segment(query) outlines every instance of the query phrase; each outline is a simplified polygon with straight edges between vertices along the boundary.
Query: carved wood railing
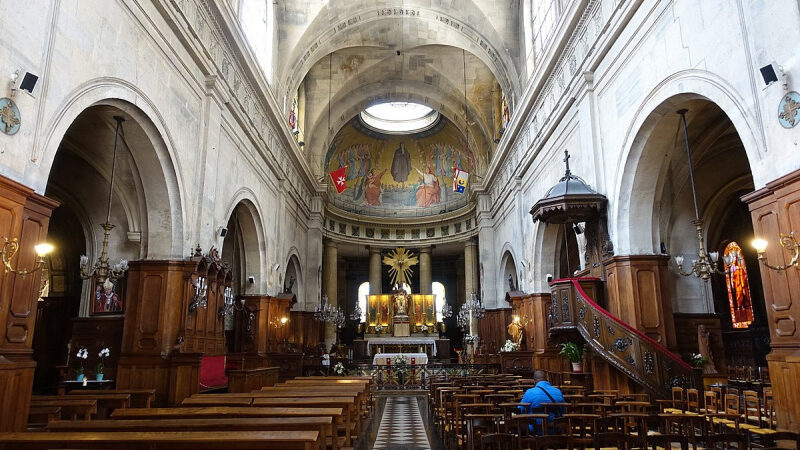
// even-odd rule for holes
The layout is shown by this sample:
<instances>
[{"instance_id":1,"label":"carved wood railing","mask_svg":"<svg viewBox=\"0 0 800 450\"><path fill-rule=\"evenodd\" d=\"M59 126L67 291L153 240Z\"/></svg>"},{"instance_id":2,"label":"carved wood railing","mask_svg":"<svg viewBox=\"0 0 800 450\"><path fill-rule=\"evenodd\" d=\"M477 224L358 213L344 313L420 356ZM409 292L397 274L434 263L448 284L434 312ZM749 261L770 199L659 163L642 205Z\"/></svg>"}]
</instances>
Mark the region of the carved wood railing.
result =
<instances>
[{"instance_id":1,"label":"carved wood railing","mask_svg":"<svg viewBox=\"0 0 800 450\"><path fill-rule=\"evenodd\" d=\"M595 302L592 298L599 298L599 283L597 278L574 278L557 280L551 283L552 301L548 318L550 333L566 330L576 330L593 350L607 362L656 395L663 398L670 398L671 388L680 386L686 388L700 386L698 372L669 350L646 335L613 315Z\"/></svg>"}]
</instances>

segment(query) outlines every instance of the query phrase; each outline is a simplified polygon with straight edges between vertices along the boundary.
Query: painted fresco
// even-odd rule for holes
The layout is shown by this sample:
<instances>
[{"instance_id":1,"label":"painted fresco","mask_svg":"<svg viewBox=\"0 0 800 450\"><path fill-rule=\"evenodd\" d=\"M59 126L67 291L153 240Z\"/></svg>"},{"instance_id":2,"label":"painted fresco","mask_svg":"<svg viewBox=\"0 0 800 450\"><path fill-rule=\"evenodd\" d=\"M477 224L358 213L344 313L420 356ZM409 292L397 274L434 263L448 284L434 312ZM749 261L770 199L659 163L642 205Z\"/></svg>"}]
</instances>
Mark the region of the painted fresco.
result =
<instances>
[{"instance_id":1,"label":"painted fresco","mask_svg":"<svg viewBox=\"0 0 800 450\"><path fill-rule=\"evenodd\" d=\"M327 154L325 163L328 173L347 165L346 188L340 195L332 188L332 195L359 208L367 207L412 209L423 207L434 207L462 201L464 195L453 191L453 167L475 174L477 167L482 167L485 162L476 160L476 155L468 146L459 130L446 119L441 118L442 124L427 132L411 135L385 135L367 130L351 122L338 133Z\"/></svg>"}]
</instances>

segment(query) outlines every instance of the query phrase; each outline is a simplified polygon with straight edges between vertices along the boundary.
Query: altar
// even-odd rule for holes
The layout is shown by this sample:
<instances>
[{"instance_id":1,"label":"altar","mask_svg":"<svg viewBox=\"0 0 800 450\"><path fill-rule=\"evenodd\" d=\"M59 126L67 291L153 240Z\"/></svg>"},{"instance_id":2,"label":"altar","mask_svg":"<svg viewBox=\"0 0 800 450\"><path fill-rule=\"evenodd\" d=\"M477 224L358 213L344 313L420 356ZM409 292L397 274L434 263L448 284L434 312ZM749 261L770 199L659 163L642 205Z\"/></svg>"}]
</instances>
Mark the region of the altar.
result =
<instances>
[{"instance_id":1,"label":"altar","mask_svg":"<svg viewBox=\"0 0 800 450\"><path fill-rule=\"evenodd\" d=\"M397 358L401 356L408 358L408 365L424 365L428 363L428 355L424 353L377 353L373 358L373 365L398 365Z\"/></svg>"},{"instance_id":2,"label":"altar","mask_svg":"<svg viewBox=\"0 0 800 450\"><path fill-rule=\"evenodd\" d=\"M370 356L376 353L382 353L391 352L404 353L404 350L420 350L417 352L432 356L437 356L437 351L436 338L424 337L410 337L406 338L394 337L372 337L367 339L367 351Z\"/></svg>"}]
</instances>

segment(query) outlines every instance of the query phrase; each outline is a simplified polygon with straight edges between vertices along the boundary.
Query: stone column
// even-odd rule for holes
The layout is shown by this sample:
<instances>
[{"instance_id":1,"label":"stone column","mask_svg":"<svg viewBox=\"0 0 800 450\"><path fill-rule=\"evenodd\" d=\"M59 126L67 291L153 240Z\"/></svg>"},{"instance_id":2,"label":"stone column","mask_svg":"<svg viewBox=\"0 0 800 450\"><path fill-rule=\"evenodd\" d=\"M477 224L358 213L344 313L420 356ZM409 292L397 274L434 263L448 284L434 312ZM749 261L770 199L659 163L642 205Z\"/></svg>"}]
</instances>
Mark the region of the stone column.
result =
<instances>
[{"instance_id":1,"label":"stone column","mask_svg":"<svg viewBox=\"0 0 800 450\"><path fill-rule=\"evenodd\" d=\"M382 288L381 256L381 249L377 247L371 246L369 248L369 283L370 289L369 291L370 295L374 295L381 294Z\"/></svg>"},{"instance_id":2,"label":"stone column","mask_svg":"<svg viewBox=\"0 0 800 450\"><path fill-rule=\"evenodd\" d=\"M338 268L337 264L338 254L338 249L336 243L328 240L325 244L325 258L323 270L323 276L325 289L324 292L327 295L328 301L332 306L338 306L337 289L337 276ZM336 342L336 325L329 323L325 323L325 343L327 348L330 349L331 345Z\"/></svg>"},{"instance_id":3,"label":"stone column","mask_svg":"<svg viewBox=\"0 0 800 450\"><path fill-rule=\"evenodd\" d=\"M471 298L473 292L479 293L477 266L478 262L478 245L476 240L470 239L465 244L464 255L465 269L464 273L465 287L465 301ZM477 334L477 320L473 318L470 322L470 328L469 333L473 335Z\"/></svg>"},{"instance_id":4,"label":"stone column","mask_svg":"<svg viewBox=\"0 0 800 450\"><path fill-rule=\"evenodd\" d=\"M420 281L420 294L432 294L432 276L431 253L432 247L424 247L420 249L419 259Z\"/></svg>"}]
</instances>

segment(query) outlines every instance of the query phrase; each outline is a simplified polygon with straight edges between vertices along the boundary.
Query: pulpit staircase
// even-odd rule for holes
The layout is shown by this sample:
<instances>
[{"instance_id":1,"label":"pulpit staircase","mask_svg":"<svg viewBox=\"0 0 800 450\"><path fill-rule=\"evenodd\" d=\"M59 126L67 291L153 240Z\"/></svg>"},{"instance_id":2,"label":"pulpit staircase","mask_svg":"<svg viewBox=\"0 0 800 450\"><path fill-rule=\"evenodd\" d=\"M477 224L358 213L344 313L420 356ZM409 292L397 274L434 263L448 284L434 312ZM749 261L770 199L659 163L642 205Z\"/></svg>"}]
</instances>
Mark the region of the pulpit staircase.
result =
<instances>
[{"instance_id":1,"label":"pulpit staircase","mask_svg":"<svg viewBox=\"0 0 800 450\"><path fill-rule=\"evenodd\" d=\"M688 388L701 386L701 375L678 356L643 333L616 317L596 303L585 291L595 291L599 280L595 278L570 278L557 280L551 283L551 301L548 316L549 331L551 335L561 332L577 331L592 350L604 360L659 398L670 398L672 386Z\"/></svg>"}]
</instances>

